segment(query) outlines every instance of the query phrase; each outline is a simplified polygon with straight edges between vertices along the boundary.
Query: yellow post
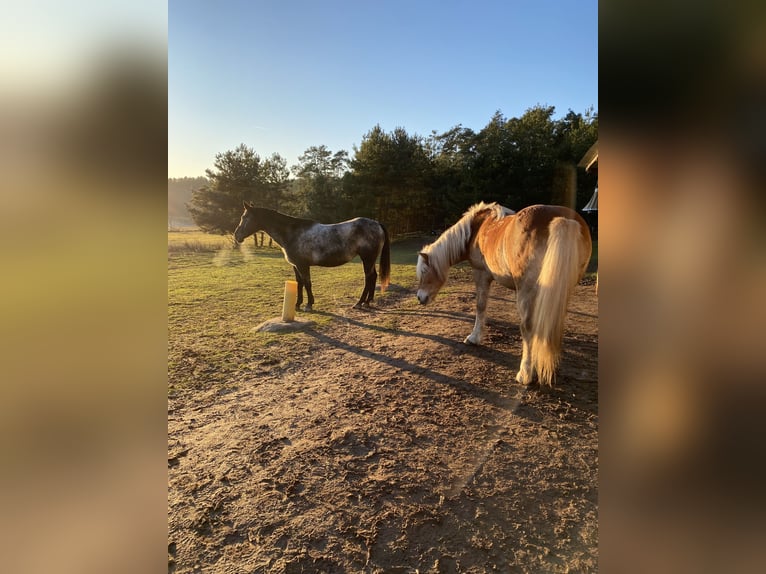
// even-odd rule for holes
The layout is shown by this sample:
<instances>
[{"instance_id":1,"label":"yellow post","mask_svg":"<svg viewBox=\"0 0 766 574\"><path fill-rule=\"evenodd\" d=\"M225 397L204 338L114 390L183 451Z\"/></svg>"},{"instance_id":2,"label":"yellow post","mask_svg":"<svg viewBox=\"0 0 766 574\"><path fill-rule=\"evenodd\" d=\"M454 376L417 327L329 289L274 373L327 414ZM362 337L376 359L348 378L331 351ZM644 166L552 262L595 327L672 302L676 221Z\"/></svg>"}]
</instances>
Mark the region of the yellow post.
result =
<instances>
[{"instance_id":1,"label":"yellow post","mask_svg":"<svg viewBox=\"0 0 766 574\"><path fill-rule=\"evenodd\" d=\"M282 314L282 322L290 322L294 320L295 316L295 310L297 298L297 282L293 280L286 280L285 285L284 298Z\"/></svg>"}]
</instances>

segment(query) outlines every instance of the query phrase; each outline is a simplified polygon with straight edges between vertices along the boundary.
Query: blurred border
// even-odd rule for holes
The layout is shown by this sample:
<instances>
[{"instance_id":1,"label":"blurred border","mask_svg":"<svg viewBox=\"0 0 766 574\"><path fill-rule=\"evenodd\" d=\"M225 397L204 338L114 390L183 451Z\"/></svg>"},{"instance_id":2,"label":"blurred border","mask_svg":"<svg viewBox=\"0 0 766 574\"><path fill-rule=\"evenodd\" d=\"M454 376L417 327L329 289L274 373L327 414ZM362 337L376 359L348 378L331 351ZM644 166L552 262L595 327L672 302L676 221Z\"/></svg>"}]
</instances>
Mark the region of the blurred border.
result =
<instances>
[{"instance_id":1,"label":"blurred border","mask_svg":"<svg viewBox=\"0 0 766 574\"><path fill-rule=\"evenodd\" d=\"M134 3L32 2L4 8L3 85L0 89L0 162L3 174L0 244L4 266L1 283L2 379L0 405L2 473L0 533L0 569L6 572L136 572L163 569L166 558L166 348L167 3L140 1Z\"/></svg>"},{"instance_id":2,"label":"blurred border","mask_svg":"<svg viewBox=\"0 0 766 574\"><path fill-rule=\"evenodd\" d=\"M764 501L764 419L766 360L763 329L766 324L766 249L764 188L766 159L766 13L762 2L622 2L601 2L599 17L600 111L599 157L600 225L599 247L600 349L600 568L607 572L749 572L761 570L766 553L762 542L766 528Z\"/></svg>"}]
</instances>

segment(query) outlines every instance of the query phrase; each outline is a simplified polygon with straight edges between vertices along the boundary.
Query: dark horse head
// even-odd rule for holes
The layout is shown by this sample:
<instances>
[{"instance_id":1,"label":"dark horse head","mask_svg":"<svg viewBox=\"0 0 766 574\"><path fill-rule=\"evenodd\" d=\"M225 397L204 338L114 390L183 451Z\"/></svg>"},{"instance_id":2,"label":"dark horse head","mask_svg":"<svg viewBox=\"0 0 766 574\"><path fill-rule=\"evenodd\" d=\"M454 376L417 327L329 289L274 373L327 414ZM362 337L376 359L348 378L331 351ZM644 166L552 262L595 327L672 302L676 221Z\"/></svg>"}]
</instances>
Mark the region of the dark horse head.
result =
<instances>
[{"instance_id":1,"label":"dark horse head","mask_svg":"<svg viewBox=\"0 0 766 574\"><path fill-rule=\"evenodd\" d=\"M255 233L261 229L261 223L258 211L252 203L243 202L244 210L239 223L234 233L234 237L237 243L241 243L249 236Z\"/></svg>"}]
</instances>

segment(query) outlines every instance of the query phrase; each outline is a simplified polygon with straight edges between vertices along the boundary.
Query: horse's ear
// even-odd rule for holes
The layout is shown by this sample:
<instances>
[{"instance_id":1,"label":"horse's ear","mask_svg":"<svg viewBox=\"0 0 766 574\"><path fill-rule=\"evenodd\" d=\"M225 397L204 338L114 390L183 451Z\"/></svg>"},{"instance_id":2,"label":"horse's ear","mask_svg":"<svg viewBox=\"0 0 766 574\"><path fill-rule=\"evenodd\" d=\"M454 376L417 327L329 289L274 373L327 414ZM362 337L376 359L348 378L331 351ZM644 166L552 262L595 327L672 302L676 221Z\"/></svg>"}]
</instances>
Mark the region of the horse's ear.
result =
<instances>
[{"instance_id":1,"label":"horse's ear","mask_svg":"<svg viewBox=\"0 0 766 574\"><path fill-rule=\"evenodd\" d=\"M426 264L429 264L429 256L426 252L422 251L420 253L419 251L419 256L421 256Z\"/></svg>"},{"instance_id":2,"label":"horse's ear","mask_svg":"<svg viewBox=\"0 0 766 574\"><path fill-rule=\"evenodd\" d=\"M251 202L247 203L249 202L243 200L243 205L246 210L252 209L254 206Z\"/></svg>"}]
</instances>

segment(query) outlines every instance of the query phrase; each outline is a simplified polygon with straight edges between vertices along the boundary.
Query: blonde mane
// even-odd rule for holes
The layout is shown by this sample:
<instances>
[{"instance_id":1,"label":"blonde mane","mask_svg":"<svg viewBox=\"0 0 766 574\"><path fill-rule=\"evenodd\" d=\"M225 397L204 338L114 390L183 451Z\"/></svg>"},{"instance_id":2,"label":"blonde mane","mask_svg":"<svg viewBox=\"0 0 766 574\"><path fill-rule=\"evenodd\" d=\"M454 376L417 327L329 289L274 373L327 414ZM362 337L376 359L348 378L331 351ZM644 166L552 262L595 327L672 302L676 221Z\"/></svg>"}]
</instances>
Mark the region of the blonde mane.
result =
<instances>
[{"instance_id":1,"label":"blonde mane","mask_svg":"<svg viewBox=\"0 0 766 574\"><path fill-rule=\"evenodd\" d=\"M498 220L515 212L495 202L488 204L481 202L470 207L458 221L444 232L435 242L425 247L422 252L428 255L428 264L442 279L446 278L447 272L452 265L463 259L471 236L471 225L474 218L479 212L486 210L491 211L490 215L493 219Z\"/></svg>"}]
</instances>

